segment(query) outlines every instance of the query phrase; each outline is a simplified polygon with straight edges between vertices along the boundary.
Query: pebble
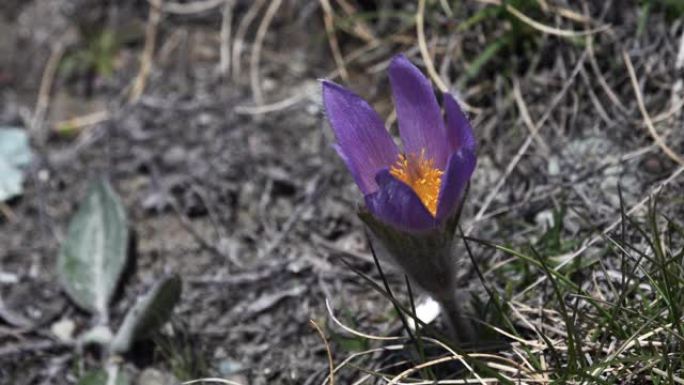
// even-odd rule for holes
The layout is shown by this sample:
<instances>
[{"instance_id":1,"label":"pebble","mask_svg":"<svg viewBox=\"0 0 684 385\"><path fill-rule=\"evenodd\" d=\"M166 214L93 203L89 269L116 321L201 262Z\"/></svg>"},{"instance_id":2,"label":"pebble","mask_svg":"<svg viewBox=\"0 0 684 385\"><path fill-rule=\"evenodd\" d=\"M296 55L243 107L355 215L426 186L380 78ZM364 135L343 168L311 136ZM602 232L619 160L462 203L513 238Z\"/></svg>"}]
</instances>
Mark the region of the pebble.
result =
<instances>
[{"instance_id":1,"label":"pebble","mask_svg":"<svg viewBox=\"0 0 684 385\"><path fill-rule=\"evenodd\" d=\"M61 319L51 325L51 331L59 341L66 343L72 342L76 326L73 320L69 319Z\"/></svg>"}]
</instances>

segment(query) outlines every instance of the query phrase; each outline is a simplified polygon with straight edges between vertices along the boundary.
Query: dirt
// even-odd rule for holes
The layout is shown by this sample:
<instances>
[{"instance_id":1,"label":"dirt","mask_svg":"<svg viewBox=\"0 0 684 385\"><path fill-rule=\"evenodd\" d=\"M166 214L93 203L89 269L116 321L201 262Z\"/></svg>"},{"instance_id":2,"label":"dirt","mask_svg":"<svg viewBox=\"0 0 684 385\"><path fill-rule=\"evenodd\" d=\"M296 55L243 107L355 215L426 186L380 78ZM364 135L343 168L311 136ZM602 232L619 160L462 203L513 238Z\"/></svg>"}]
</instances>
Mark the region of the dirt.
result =
<instances>
[{"instance_id":1,"label":"dirt","mask_svg":"<svg viewBox=\"0 0 684 385\"><path fill-rule=\"evenodd\" d=\"M200 376L217 376L249 384L320 384L329 370L325 346L309 322L313 319L328 332L337 361L354 351L327 315L326 298L345 320L369 333L384 335L399 330L391 304L339 260L342 255L360 270L377 278L361 223L354 214L361 196L332 148L316 81L335 70L318 2L285 1L266 36L259 70L267 105L303 94L287 107L264 113L251 113L254 102L249 76L249 58L259 19L250 29L240 78L227 80L219 73L221 12L218 8L188 15L164 15L159 31L159 45L143 97L134 103L127 103L128 90L137 73L148 9L146 1L109 2L56 0L3 3L0 13L0 37L0 126L29 127L49 50L69 28L102 23L131 37L115 52L111 76L57 72L44 126L31 133L35 155L22 196L6 203L12 217L0 216L0 323L0 384L75 384L81 370L98 365L95 352L79 355L56 339L50 329L59 320L72 320L80 332L94 321L68 301L55 276L55 260L69 221L93 179L108 178L124 202L135 241L133 268L124 278L121 293L113 305L113 323L118 325L129 306L164 273L179 272L185 284L182 299L161 338L171 341L170 355L149 343L127 358L126 369L136 374L149 367L190 379ZM660 13L641 39L629 37L637 22L639 7L631 6L605 16L617 37L598 37L594 47L604 73L625 107L615 106L598 84L582 45L539 33L537 64L518 63L507 69L505 58L486 67L460 93L479 110L470 113L480 142L478 169L473 179L463 224L474 236L519 244L546 230L553 209L563 205L575 208L565 219L564 235L580 239L619 216L618 183L629 208L647 195L651 188L676 170L675 164L656 148L646 131L622 62L614 58L626 47L640 74L649 73L642 86L653 116L667 108L682 21L669 22ZM383 42L383 47L351 66L353 80L348 85L373 100L385 117L391 109L386 77L382 69L394 52L407 51L419 63L413 44ZM511 95L510 76L518 79L523 98L535 122L550 114L533 143L508 176L507 168L530 133ZM107 109L107 119L67 134L56 132L56 122ZM667 142L682 153L681 114L677 113L658 128L671 132ZM472 60L483 26L463 33L461 50ZM81 30L69 43L68 54L84 48L89 35ZM359 40L342 31L342 47L347 53L360 46ZM506 179L480 219L473 219L504 175ZM237 1L235 25L249 11L251 2ZM664 196L676 196L683 186L680 177L663 191ZM549 102L569 80L572 84L553 110ZM499 258L476 248L484 264L495 264ZM470 16L484 6L473 1L461 11ZM391 279L401 293L404 278L392 274ZM414 8L393 4L397 10L411 14ZM601 18L603 8L590 9L592 17ZM410 28L399 36L415 38ZM580 61L581 73L571 74ZM377 34L389 30L377 24ZM608 110L604 120L598 106ZM10 322L11 314L23 322Z\"/></svg>"}]
</instances>

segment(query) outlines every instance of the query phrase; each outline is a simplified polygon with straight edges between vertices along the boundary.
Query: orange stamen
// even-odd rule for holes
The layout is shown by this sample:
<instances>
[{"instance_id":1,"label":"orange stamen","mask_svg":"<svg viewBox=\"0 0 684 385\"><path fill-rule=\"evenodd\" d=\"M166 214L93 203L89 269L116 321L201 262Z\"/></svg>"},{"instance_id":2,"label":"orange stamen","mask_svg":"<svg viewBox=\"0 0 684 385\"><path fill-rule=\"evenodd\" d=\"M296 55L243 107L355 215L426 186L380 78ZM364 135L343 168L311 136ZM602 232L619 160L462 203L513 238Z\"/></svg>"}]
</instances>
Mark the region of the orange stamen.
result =
<instances>
[{"instance_id":1,"label":"orange stamen","mask_svg":"<svg viewBox=\"0 0 684 385\"><path fill-rule=\"evenodd\" d=\"M390 172L393 176L410 186L418 196L423 204L433 216L436 216L438 199L443 171L435 167L433 160L425 157L424 149L418 157L416 154L405 155L401 153L395 165L391 167Z\"/></svg>"}]
</instances>

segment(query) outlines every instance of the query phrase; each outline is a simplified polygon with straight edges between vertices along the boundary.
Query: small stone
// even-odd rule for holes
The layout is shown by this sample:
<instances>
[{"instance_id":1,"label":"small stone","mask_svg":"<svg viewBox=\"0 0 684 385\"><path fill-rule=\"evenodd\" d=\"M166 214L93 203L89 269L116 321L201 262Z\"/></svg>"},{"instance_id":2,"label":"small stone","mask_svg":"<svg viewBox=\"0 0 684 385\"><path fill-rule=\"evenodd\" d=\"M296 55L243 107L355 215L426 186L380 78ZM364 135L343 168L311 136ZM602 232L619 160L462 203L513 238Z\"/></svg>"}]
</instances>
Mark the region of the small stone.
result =
<instances>
[{"instance_id":1,"label":"small stone","mask_svg":"<svg viewBox=\"0 0 684 385\"><path fill-rule=\"evenodd\" d=\"M267 92L273 91L277 88L278 84L278 82L273 78L267 77L263 79L262 86L263 90Z\"/></svg>"},{"instance_id":2,"label":"small stone","mask_svg":"<svg viewBox=\"0 0 684 385\"><path fill-rule=\"evenodd\" d=\"M136 381L136 385L161 385L176 384L180 382L176 379L175 379L173 375L158 370L153 368L147 368L141 372Z\"/></svg>"},{"instance_id":3,"label":"small stone","mask_svg":"<svg viewBox=\"0 0 684 385\"><path fill-rule=\"evenodd\" d=\"M174 166L178 165L184 161L187 157L187 153L182 146L174 146L164 153L163 158L163 163L168 166Z\"/></svg>"},{"instance_id":4,"label":"small stone","mask_svg":"<svg viewBox=\"0 0 684 385\"><path fill-rule=\"evenodd\" d=\"M665 167L664 167L663 163L659 157L654 155L652 155L647 157L643 164L645 171L655 175L662 173Z\"/></svg>"},{"instance_id":5,"label":"small stone","mask_svg":"<svg viewBox=\"0 0 684 385\"><path fill-rule=\"evenodd\" d=\"M548 210L544 210L537 213L535 217L535 222L537 225L546 229L553 227L555 222L553 210L549 209Z\"/></svg>"},{"instance_id":6,"label":"small stone","mask_svg":"<svg viewBox=\"0 0 684 385\"><path fill-rule=\"evenodd\" d=\"M0 283L5 284L14 284L19 282L19 276L13 273L2 271L0 271Z\"/></svg>"},{"instance_id":7,"label":"small stone","mask_svg":"<svg viewBox=\"0 0 684 385\"><path fill-rule=\"evenodd\" d=\"M210 125L213 121L214 120L212 115L208 113L200 113L197 117L197 123L202 126L206 126Z\"/></svg>"},{"instance_id":8,"label":"small stone","mask_svg":"<svg viewBox=\"0 0 684 385\"><path fill-rule=\"evenodd\" d=\"M51 325L51 331L59 341L66 343L72 342L76 325L73 320L69 319L61 319Z\"/></svg>"},{"instance_id":9,"label":"small stone","mask_svg":"<svg viewBox=\"0 0 684 385\"><path fill-rule=\"evenodd\" d=\"M243 385L250 385L246 376L242 374L234 374L230 376L228 376L224 379L233 383Z\"/></svg>"},{"instance_id":10,"label":"small stone","mask_svg":"<svg viewBox=\"0 0 684 385\"><path fill-rule=\"evenodd\" d=\"M218 369L219 373L223 376L229 376L234 374L244 369L244 367L241 363L228 359L224 359L219 362Z\"/></svg>"},{"instance_id":11,"label":"small stone","mask_svg":"<svg viewBox=\"0 0 684 385\"><path fill-rule=\"evenodd\" d=\"M558 175L560 172L560 168L559 161L557 157L551 157L548 162L547 170L548 170L549 175L554 176Z\"/></svg>"},{"instance_id":12,"label":"small stone","mask_svg":"<svg viewBox=\"0 0 684 385\"><path fill-rule=\"evenodd\" d=\"M43 183L47 183L48 182L50 178L50 174L49 170L45 169L40 169L37 175L38 176L38 180Z\"/></svg>"}]
</instances>

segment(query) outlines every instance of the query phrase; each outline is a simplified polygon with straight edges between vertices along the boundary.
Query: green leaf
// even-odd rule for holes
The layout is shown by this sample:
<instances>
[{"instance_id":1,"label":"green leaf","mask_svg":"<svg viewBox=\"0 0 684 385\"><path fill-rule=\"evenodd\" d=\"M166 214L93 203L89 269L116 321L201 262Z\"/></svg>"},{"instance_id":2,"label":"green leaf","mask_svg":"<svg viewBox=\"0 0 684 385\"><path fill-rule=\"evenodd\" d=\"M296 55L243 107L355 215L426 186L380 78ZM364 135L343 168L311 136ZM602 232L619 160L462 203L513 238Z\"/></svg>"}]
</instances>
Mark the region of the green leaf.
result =
<instances>
[{"instance_id":1,"label":"green leaf","mask_svg":"<svg viewBox=\"0 0 684 385\"><path fill-rule=\"evenodd\" d=\"M15 128L0 128L0 201L5 201L22 193L22 187L24 176L20 168L29 164L31 160L31 152L28 137L25 130Z\"/></svg>"},{"instance_id":2,"label":"green leaf","mask_svg":"<svg viewBox=\"0 0 684 385\"><path fill-rule=\"evenodd\" d=\"M117 195L106 181L102 180L93 184L85 200L69 224L68 235L60 250L57 266L60 279L67 293L76 304L86 310L97 313L106 321L108 317L108 307L126 263L128 240L128 231L124 208Z\"/></svg>"},{"instance_id":3,"label":"green leaf","mask_svg":"<svg viewBox=\"0 0 684 385\"><path fill-rule=\"evenodd\" d=\"M180 298L182 289L182 283L180 277L176 275L172 275L162 279L130 309L125 318L123 323L112 342L111 349L113 353L124 353L129 350L133 342L147 337L153 332L167 322L171 315L174 307Z\"/></svg>"},{"instance_id":4,"label":"green leaf","mask_svg":"<svg viewBox=\"0 0 684 385\"><path fill-rule=\"evenodd\" d=\"M88 372L78 381L77 385L129 385L131 382L130 377L125 373L120 371L118 367L114 370L110 370L110 373L103 369L93 370ZM115 378L110 379L109 376L113 376Z\"/></svg>"}]
</instances>

